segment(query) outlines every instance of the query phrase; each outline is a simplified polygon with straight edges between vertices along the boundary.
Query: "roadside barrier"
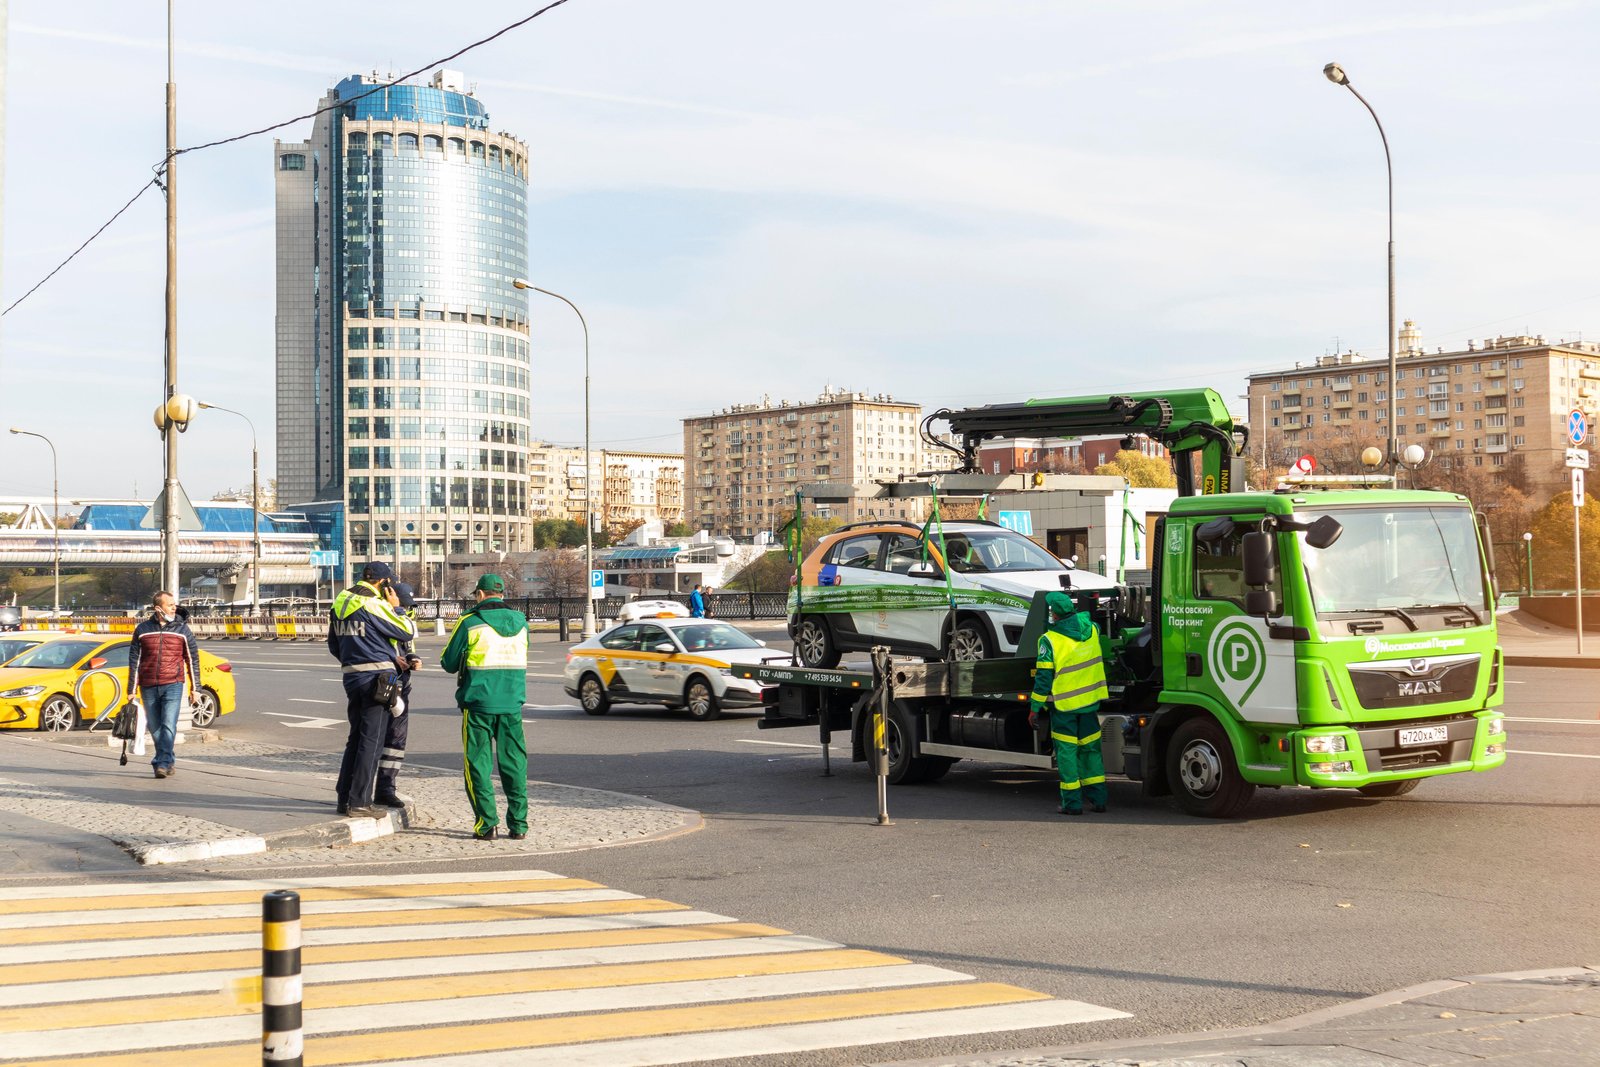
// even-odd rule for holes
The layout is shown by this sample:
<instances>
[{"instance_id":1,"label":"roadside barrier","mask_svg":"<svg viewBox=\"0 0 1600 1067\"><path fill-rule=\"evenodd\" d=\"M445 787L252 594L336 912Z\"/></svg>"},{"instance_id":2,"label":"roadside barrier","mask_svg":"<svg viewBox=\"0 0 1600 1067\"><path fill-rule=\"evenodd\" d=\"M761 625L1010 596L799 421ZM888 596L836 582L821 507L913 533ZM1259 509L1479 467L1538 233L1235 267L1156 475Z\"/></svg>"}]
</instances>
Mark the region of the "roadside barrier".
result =
<instances>
[{"instance_id":1,"label":"roadside barrier","mask_svg":"<svg viewBox=\"0 0 1600 1067\"><path fill-rule=\"evenodd\" d=\"M315 641L325 639L327 632L327 618L323 616L266 616L262 617L209 615L205 616L191 616L188 623L196 638L251 640L292 640ZM20 624L23 630L60 630L68 632L99 634L131 634L141 619L122 616L73 616L59 620L47 619L27 619Z\"/></svg>"},{"instance_id":2,"label":"roadside barrier","mask_svg":"<svg viewBox=\"0 0 1600 1067\"><path fill-rule=\"evenodd\" d=\"M288 890L267 892L263 897L262 964L262 1067L303 1067L303 1045L300 898L298 893Z\"/></svg>"}]
</instances>

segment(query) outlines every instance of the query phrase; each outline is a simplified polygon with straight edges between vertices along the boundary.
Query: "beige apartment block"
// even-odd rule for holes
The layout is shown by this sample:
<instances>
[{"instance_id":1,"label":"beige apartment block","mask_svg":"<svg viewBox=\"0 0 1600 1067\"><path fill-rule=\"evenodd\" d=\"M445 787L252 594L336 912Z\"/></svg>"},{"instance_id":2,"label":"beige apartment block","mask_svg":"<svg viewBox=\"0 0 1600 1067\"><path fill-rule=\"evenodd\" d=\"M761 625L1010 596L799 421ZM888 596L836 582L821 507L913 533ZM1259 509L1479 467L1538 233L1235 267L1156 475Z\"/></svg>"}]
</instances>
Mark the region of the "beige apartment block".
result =
<instances>
[{"instance_id":1,"label":"beige apartment block","mask_svg":"<svg viewBox=\"0 0 1600 1067\"><path fill-rule=\"evenodd\" d=\"M586 511L590 481L601 487L595 498L600 525L614 527L636 521L658 520L667 526L683 521L684 461L682 454L631 450L591 450L592 477L585 471L583 448L536 443L529 452L531 518L558 518L582 522Z\"/></svg>"},{"instance_id":2,"label":"beige apartment block","mask_svg":"<svg viewBox=\"0 0 1600 1067\"><path fill-rule=\"evenodd\" d=\"M1600 405L1600 343L1580 341L1547 342L1541 337L1517 335L1469 342L1463 350L1424 352L1420 332L1409 319L1401 332L1394 395L1398 445L1420 444L1440 470L1479 471L1525 485L1539 501L1566 489L1567 414L1574 409L1586 411L1591 428ZM1287 370L1250 375L1248 401L1252 452L1269 467L1286 465L1301 455L1371 444L1382 447L1387 439L1389 392L1386 355L1371 358L1345 352Z\"/></svg>"},{"instance_id":3,"label":"beige apartment block","mask_svg":"<svg viewBox=\"0 0 1600 1067\"><path fill-rule=\"evenodd\" d=\"M850 521L884 516L920 520L927 509L923 500L876 498L874 484L933 469L950 469L958 458L953 452L927 449L919 434L921 406L884 395L826 390L813 402L770 401L735 405L714 414L683 419L687 523L717 534L743 538L777 530L792 514L796 489L810 483L851 483L857 491L847 503L807 504L808 513Z\"/></svg>"}]
</instances>

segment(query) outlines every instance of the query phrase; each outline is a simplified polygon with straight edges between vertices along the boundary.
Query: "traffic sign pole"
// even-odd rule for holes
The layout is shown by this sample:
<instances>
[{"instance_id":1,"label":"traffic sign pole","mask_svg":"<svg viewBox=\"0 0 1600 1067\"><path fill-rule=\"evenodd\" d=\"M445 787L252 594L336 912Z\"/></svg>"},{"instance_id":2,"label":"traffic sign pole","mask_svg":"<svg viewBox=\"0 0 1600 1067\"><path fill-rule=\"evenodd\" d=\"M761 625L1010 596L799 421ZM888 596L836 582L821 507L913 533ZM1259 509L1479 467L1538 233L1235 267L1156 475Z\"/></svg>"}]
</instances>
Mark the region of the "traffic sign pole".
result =
<instances>
[{"instance_id":1,"label":"traffic sign pole","mask_svg":"<svg viewBox=\"0 0 1600 1067\"><path fill-rule=\"evenodd\" d=\"M1583 651L1583 623L1582 608L1583 586L1581 572L1581 508L1585 505L1584 470L1588 465L1588 453L1581 448L1587 438L1587 414L1580 409L1574 408L1569 411L1566 424L1569 441L1572 447L1567 450L1567 465L1571 468L1572 482L1572 501L1574 509L1574 555L1576 606L1575 612L1576 630L1576 649L1580 655Z\"/></svg>"}]
</instances>

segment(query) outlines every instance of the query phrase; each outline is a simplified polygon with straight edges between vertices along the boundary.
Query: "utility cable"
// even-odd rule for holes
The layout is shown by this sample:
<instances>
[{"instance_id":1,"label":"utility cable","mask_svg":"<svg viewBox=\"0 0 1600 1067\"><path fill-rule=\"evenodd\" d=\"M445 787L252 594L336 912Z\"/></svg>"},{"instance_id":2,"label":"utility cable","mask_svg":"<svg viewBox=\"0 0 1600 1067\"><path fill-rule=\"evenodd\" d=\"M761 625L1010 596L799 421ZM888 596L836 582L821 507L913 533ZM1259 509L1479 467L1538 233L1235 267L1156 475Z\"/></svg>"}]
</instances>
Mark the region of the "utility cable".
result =
<instances>
[{"instance_id":1,"label":"utility cable","mask_svg":"<svg viewBox=\"0 0 1600 1067\"><path fill-rule=\"evenodd\" d=\"M177 156L237 142L277 130L350 105L369 96L376 94L460 57L517 29L555 8L565 4L569 0L553 0L531 14L442 58L434 60L408 73L378 85L357 96L269 126L221 139L175 150L163 161L154 165L155 176L141 186L138 192L67 257L25 293L0 313L0 318L8 314L63 269L80 253L95 240L152 187L163 185L162 178L171 159Z\"/></svg>"}]
</instances>

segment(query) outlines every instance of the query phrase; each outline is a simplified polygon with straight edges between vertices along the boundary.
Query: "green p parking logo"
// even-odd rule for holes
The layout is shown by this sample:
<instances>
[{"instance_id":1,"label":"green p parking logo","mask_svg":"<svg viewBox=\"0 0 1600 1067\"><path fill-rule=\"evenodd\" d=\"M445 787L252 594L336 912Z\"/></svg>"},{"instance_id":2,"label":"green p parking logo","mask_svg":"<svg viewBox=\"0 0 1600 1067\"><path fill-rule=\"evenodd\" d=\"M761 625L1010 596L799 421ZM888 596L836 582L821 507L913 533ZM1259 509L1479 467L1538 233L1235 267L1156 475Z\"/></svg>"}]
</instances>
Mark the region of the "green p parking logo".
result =
<instances>
[{"instance_id":1,"label":"green p parking logo","mask_svg":"<svg viewBox=\"0 0 1600 1067\"><path fill-rule=\"evenodd\" d=\"M1235 708L1242 708L1260 683L1265 671L1266 650L1263 638L1247 620L1235 618L1221 624L1213 632L1208 651L1208 665L1216 686Z\"/></svg>"}]
</instances>

